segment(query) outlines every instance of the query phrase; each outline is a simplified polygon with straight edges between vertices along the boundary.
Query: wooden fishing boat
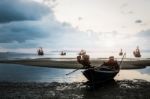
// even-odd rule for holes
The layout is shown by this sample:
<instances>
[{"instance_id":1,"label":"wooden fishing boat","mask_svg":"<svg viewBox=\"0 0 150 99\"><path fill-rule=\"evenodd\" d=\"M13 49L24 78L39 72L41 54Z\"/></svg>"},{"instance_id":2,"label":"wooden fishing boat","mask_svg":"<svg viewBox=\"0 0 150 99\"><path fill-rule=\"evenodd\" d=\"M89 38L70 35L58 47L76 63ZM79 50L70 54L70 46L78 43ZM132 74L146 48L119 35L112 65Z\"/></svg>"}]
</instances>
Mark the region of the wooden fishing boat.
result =
<instances>
[{"instance_id":1,"label":"wooden fishing boat","mask_svg":"<svg viewBox=\"0 0 150 99\"><path fill-rule=\"evenodd\" d=\"M90 82L95 83L96 83L99 82L97 83L105 82L109 80L114 79L114 78L119 72L119 70L113 70L101 68L97 69L91 68L89 69L88 69L84 71L83 70L83 74Z\"/></svg>"}]
</instances>

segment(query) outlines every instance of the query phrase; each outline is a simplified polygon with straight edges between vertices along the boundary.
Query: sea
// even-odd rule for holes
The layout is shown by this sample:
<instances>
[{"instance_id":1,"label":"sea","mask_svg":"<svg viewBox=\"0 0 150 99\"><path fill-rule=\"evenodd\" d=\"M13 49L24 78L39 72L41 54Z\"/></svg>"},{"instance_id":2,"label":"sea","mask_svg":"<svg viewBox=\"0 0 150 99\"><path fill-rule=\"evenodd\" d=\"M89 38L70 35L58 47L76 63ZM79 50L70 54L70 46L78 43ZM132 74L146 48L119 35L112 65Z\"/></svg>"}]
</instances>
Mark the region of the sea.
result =
<instances>
[{"instance_id":1,"label":"sea","mask_svg":"<svg viewBox=\"0 0 150 99\"><path fill-rule=\"evenodd\" d=\"M79 70L69 75L65 75L68 73L73 71L74 69L55 68L32 66L28 65L10 64L4 64L0 63L0 82L40 82L65 82L69 83L76 82L86 82L87 80L82 74L82 72L85 70L83 69ZM44 56L39 56L35 53L24 53L6 52L1 52L0 55L0 60L13 60L28 59L47 58L55 59L60 58L65 58L63 59L72 58L77 58L75 57L79 54L76 52L69 52L64 56L62 56L58 53L60 52L53 52L49 54L45 54ZM135 69L121 70L118 74L114 79L117 80L136 80L140 79L141 80L150 81L150 66L147 66L143 69ZM118 56L117 57L117 53L106 53L108 54L100 53L90 53L90 57L93 58L106 58L110 56L108 55L113 55L119 59L120 58L122 57ZM142 58L142 59L149 58L149 56L145 53ZM126 57L132 58L134 58L129 55Z\"/></svg>"}]
</instances>

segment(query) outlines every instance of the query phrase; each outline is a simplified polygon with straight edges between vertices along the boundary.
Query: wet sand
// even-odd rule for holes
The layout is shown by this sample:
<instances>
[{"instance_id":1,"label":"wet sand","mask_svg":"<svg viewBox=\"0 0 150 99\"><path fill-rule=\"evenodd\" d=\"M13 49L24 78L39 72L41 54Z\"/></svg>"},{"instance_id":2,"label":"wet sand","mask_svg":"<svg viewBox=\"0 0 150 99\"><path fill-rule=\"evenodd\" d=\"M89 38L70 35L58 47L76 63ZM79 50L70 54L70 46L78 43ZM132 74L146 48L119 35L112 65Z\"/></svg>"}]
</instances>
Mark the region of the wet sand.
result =
<instances>
[{"instance_id":1,"label":"wet sand","mask_svg":"<svg viewBox=\"0 0 150 99\"><path fill-rule=\"evenodd\" d=\"M71 69L82 68L82 65L77 62L76 59L71 58L65 59L56 59L44 58L46 59L42 58L44 59L40 58L42 59L22 59L18 60L20 59L16 60L0 60L0 63L16 64L29 65L36 66L47 67L62 68L69 68ZM150 66L150 60L148 59L124 59L124 60L121 65L121 68L124 69L139 69L147 67L145 66ZM91 65L94 66L100 66L102 64L104 64L102 63L108 59L106 58L107 59L102 59L98 58L100 59L91 59ZM120 61L117 62L120 63Z\"/></svg>"},{"instance_id":2,"label":"wet sand","mask_svg":"<svg viewBox=\"0 0 150 99\"><path fill-rule=\"evenodd\" d=\"M149 93L150 91L150 82L145 81L141 80L127 80L117 81L111 80L113 81L107 82L107 83L95 86L89 86L85 85L82 83L59 83L55 82L51 83L43 83L25 82L16 83L10 82L0 82L0 99L149 99L150 95Z\"/></svg>"}]
</instances>

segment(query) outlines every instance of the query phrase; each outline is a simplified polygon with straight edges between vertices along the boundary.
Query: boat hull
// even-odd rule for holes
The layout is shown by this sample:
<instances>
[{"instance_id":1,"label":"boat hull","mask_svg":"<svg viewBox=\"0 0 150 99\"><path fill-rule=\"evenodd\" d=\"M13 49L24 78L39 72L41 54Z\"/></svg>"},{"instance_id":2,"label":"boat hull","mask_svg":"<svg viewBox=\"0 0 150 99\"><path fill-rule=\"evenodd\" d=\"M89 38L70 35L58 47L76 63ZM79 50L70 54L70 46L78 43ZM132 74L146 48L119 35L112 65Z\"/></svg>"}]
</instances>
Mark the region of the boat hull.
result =
<instances>
[{"instance_id":1,"label":"boat hull","mask_svg":"<svg viewBox=\"0 0 150 99\"><path fill-rule=\"evenodd\" d=\"M112 79L116 76L118 72L116 71L108 71L96 70L92 69L88 69L84 71L83 74L89 81L94 82L104 82Z\"/></svg>"}]
</instances>

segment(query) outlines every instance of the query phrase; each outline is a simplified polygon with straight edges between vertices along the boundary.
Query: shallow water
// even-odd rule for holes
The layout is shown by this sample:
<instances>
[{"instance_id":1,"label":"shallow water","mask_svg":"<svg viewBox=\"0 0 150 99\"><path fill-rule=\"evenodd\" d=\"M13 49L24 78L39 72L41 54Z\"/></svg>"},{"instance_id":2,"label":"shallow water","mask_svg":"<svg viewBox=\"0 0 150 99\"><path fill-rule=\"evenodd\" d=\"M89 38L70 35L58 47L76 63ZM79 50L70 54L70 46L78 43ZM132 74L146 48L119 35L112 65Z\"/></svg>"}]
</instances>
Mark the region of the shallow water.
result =
<instances>
[{"instance_id":1,"label":"shallow water","mask_svg":"<svg viewBox=\"0 0 150 99\"><path fill-rule=\"evenodd\" d=\"M84 70L79 70L67 76L66 74L74 70L75 69L64 69L52 68L42 67L28 66L12 64L0 64L0 81L20 82L66 82L70 83L75 82L85 82L87 81L85 77L82 75L82 71ZM126 70L121 70L119 74L114 78L117 80L129 80L140 79L150 81L150 67L148 67L144 69Z\"/></svg>"},{"instance_id":2,"label":"shallow water","mask_svg":"<svg viewBox=\"0 0 150 99\"><path fill-rule=\"evenodd\" d=\"M0 64L0 81L11 81L15 82L18 81L25 82L23 81L28 82L28 81L39 82L56 82L54 81L59 82L79 82L83 80L85 80L81 73L80 72L82 71L78 71L68 76L66 76L66 73L68 73L74 70L72 69L61 69L41 67L26 66L22 65L10 64Z\"/></svg>"},{"instance_id":3,"label":"shallow water","mask_svg":"<svg viewBox=\"0 0 150 99\"><path fill-rule=\"evenodd\" d=\"M143 80L150 81L150 66L145 67L147 68L141 69L137 69L125 70L121 70L117 76L114 78L117 80L134 80L139 79Z\"/></svg>"},{"instance_id":4,"label":"shallow water","mask_svg":"<svg viewBox=\"0 0 150 99\"><path fill-rule=\"evenodd\" d=\"M65 75L68 73L74 70L75 69L61 69L42 67L28 66L12 64L0 64L0 81L6 81L17 82L15 81L22 82L60 82L83 82L87 81L85 77L82 75L82 71L84 70L79 70L67 76ZM35 54L29 54L15 53L9 52L7 53L0 53L0 59L18 59L35 58L75 58L75 57L77 54L77 52L70 52L65 56L60 56L58 52L53 53L44 55L45 56L37 56L35 52ZM126 80L124 79L130 80L137 79L141 79L145 80L150 81L150 67L146 66L148 67L143 69L121 70L120 73L114 78L117 80ZM91 57L95 57L93 55L97 54L95 53L90 53ZM98 57L99 56L100 52L99 54L97 52ZM100 56L104 56L106 55L102 55Z\"/></svg>"}]
</instances>

